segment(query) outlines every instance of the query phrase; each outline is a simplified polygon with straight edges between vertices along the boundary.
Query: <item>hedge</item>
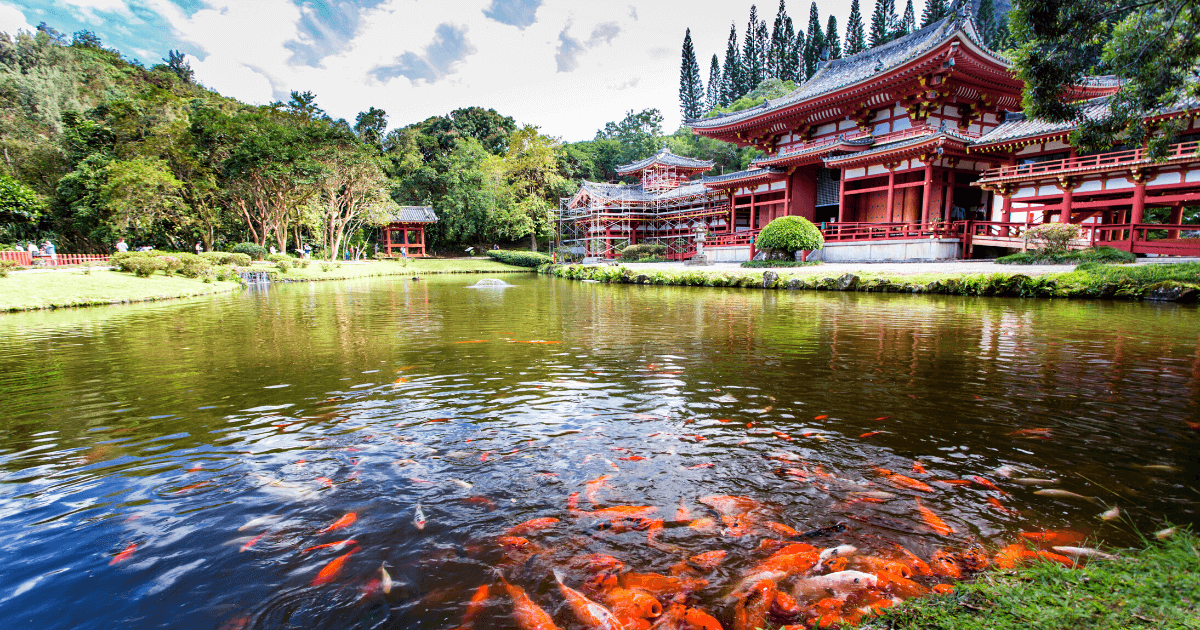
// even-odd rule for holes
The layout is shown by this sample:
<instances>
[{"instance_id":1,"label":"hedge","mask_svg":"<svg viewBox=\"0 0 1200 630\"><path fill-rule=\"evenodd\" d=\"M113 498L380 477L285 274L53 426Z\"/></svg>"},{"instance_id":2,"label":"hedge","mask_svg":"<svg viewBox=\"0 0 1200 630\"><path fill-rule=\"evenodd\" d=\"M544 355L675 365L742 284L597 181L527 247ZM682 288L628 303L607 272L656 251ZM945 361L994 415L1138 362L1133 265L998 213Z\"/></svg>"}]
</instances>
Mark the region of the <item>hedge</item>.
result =
<instances>
[{"instance_id":1,"label":"hedge","mask_svg":"<svg viewBox=\"0 0 1200 630\"><path fill-rule=\"evenodd\" d=\"M644 259L651 259L660 258L666 253L667 249L666 245L659 243L641 243L625 247L621 252L621 259L628 261L640 261Z\"/></svg>"},{"instance_id":2,"label":"hedge","mask_svg":"<svg viewBox=\"0 0 1200 630\"><path fill-rule=\"evenodd\" d=\"M536 268L540 266L551 262L550 256L535 252L500 250L488 250L487 255L497 261L503 263L516 266L530 268Z\"/></svg>"},{"instance_id":3,"label":"hedge","mask_svg":"<svg viewBox=\"0 0 1200 630\"><path fill-rule=\"evenodd\" d=\"M774 250L789 256L800 250L814 251L822 248L824 243L823 236L818 228L805 218L796 216L786 216L775 219L761 230L755 242L755 248Z\"/></svg>"},{"instance_id":4,"label":"hedge","mask_svg":"<svg viewBox=\"0 0 1200 630\"><path fill-rule=\"evenodd\" d=\"M217 252L204 252L199 255L215 265L229 265L245 267L250 265L251 261L251 257L245 253L222 252Z\"/></svg>"},{"instance_id":5,"label":"hedge","mask_svg":"<svg viewBox=\"0 0 1200 630\"><path fill-rule=\"evenodd\" d=\"M239 243L230 248L230 252L246 254L253 260L263 260L267 254L267 249L254 243Z\"/></svg>"},{"instance_id":6,"label":"hedge","mask_svg":"<svg viewBox=\"0 0 1200 630\"><path fill-rule=\"evenodd\" d=\"M1071 264L1088 262L1118 264L1126 264L1136 262L1136 258L1134 254L1106 246L1057 254L1044 254L1037 251L1031 252L1020 252L998 258L994 261L999 264Z\"/></svg>"}]
</instances>

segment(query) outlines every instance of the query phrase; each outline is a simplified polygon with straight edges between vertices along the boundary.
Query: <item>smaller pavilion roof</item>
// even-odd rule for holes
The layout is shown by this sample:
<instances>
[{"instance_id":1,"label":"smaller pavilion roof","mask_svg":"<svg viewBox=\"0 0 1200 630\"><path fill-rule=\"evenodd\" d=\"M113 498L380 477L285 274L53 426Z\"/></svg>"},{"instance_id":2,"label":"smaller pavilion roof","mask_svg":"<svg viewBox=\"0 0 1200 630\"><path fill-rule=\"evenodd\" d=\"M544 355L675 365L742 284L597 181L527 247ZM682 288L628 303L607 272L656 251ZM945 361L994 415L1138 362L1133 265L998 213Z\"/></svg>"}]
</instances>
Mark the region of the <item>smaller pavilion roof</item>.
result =
<instances>
[{"instance_id":1,"label":"smaller pavilion roof","mask_svg":"<svg viewBox=\"0 0 1200 630\"><path fill-rule=\"evenodd\" d=\"M629 164L617 167L616 172L623 175L644 170L654 165L658 165L687 170L702 171L711 169L715 163L710 160L700 160L674 154L668 147L663 147L659 152L652 156Z\"/></svg>"},{"instance_id":2,"label":"smaller pavilion roof","mask_svg":"<svg viewBox=\"0 0 1200 630\"><path fill-rule=\"evenodd\" d=\"M397 206L390 214L390 222L395 223L434 223L438 221L438 218L431 206Z\"/></svg>"}]
</instances>

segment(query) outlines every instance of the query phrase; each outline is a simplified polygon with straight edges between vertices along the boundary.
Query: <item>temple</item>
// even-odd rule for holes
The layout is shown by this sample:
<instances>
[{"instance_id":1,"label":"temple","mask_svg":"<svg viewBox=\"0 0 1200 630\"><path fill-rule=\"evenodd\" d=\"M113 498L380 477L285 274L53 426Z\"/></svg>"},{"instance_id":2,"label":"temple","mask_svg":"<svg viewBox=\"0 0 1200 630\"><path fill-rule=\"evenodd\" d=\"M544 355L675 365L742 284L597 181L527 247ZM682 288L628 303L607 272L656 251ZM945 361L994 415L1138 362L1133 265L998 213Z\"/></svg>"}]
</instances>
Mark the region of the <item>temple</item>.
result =
<instances>
[{"instance_id":1,"label":"temple","mask_svg":"<svg viewBox=\"0 0 1200 630\"><path fill-rule=\"evenodd\" d=\"M687 122L696 134L763 151L747 170L690 180L709 163L666 153L620 168L620 174L641 173L638 185L585 183L574 197L563 200L558 218L564 245L589 257L612 258L622 245L646 240L668 243L671 259L687 259L694 251L694 233L707 231L706 250L713 260L747 260L755 255L754 236L772 219L789 214L809 218L821 228L827 244L815 257L831 261L947 259L1000 254L1026 247L1024 232L1034 224L1065 221L1081 226L1075 248L1106 245L1140 254L1200 255L1200 239L1186 237L1200 226L1181 225L1184 206L1200 204L1200 101L1158 111L1147 119L1148 126L1182 117L1186 131L1174 140L1166 160L1151 160L1143 148L1122 147L1095 155L1081 155L1067 142L1074 125L1026 119L1020 112L1022 84L1006 59L983 45L974 20L960 3L951 16L911 34L859 54L823 63L816 73L792 93L745 110ZM1088 115L1100 113L1120 85L1113 79L1099 76L1072 87L1066 98L1085 103ZM1165 222L1147 223L1147 210L1157 207Z\"/></svg>"},{"instance_id":2,"label":"temple","mask_svg":"<svg viewBox=\"0 0 1200 630\"><path fill-rule=\"evenodd\" d=\"M426 206L396 206L391 214L389 223L382 228L385 240L385 256L390 258L399 255L410 257L423 257L427 256L425 248L425 236L424 231L426 226L435 223L438 219L432 207Z\"/></svg>"}]
</instances>

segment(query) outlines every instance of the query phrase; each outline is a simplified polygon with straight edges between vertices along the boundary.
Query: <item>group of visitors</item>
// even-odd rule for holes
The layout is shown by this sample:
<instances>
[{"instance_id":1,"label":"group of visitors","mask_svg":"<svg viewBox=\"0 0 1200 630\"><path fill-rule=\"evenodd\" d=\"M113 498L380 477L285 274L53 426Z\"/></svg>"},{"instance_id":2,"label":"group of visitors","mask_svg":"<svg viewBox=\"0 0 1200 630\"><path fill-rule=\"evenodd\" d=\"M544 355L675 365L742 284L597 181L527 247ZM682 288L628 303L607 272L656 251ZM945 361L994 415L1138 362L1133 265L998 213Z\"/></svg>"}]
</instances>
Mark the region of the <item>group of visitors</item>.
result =
<instances>
[{"instance_id":1,"label":"group of visitors","mask_svg":"<svg viewBox=\"0 0 1200 630\"><path fill-rule=\"evenodd\" d=\"M57 258L55 247L51 241L45 240L40 247L31 241L26 245L26 250L33 258L46 257L56 261Z\"/></svg>"}]
</instances>

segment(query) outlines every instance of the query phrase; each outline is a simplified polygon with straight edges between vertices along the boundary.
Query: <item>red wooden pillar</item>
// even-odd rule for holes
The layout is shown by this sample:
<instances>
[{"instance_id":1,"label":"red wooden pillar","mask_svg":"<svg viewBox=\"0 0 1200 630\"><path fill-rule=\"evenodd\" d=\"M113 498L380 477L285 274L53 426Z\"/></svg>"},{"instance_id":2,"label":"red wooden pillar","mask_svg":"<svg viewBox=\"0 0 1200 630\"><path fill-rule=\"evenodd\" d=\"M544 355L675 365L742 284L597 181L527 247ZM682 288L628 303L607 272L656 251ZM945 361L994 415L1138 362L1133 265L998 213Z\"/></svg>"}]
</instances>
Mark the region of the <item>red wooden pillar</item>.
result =
<instances>
[{"instance_id":1,"label":"red wooden pillar","mask_svg":"<svg viewBox=\"0 0 1200 630\"><path fill-rule=\"evenodd\" d=\"M1183 202L1179 202L1171 207L1168 223L1174 225L1178 225L1182 223ZM1168 230L1168 238L1179 238L1179 230Z\"/></svg>"},{"instance_id":2,"label":"red wooden pillar","mask_svg":"<svg viewBox=\"0 0 1200 630\"><path fill-rule=\"evenodd\" d=\"M757 229L757 215L756 192L752 187L751 192L750 217L750 223L749 227L752 232Z\"/></svg>"},{"instance_id":3,"label":"red wooden pillar","mask_svg":"<svg viewBox=\"0 0 1200 630\"><path fill-rule=\"evenodd\" d=\"M886 217L886 222L895 222L894 198L895 188L895 177L894 164L885 165L888 169L888 187L886 201L887 212Z\"/></svg>"},{"instance_id":4,"label":"red wooden pillar","mask_svg":"<svg viewBox=\"0 0 1200 630\"><path fill-rule=\"evenodd\" d=\"M931 157L926 160L926 164L924 178L922 212L921 219L922 227L928 225L929 221L929 216L932 197L933 166Z\"/></svg>"},{"instance_id":5,"label":"red wooden pillar","mask_svg":"<svg viewBox=\"0 0 1200 630\"><path fill-rule=\"evenodd\" d=\"M734 188L729 190L729 199L730 211L727 229L727 233L734 233L736 230L736 210L735 206L736 194L736 188Z\"/></svg>"},{"instance_id":6,"label":"red wooden pillar","mask_svg":"<svg viewBox=\"0 0 1200 630\"><path fill-rule=\"evenodd\" d=\"M1135 182L1135 186L1132 204L1130 219L1131 226L1129 240L1131 249L1137 233L1135 226L1143 222L1146 180L1145 175L1139 172L1134 174L1133 178Z\"/></svg>"},{"instance_id":7,"label":"red wooden pillar","mask_svg":"<svg viewBox=\"0 0 1200 630\"><path fill-rule=\"evenodd\" d=\"M386 243L386 250L389 257L392 255L392 247L391 236L392 232L390 224L389 226L385 227L384 231Z\"/></svg>"},{"instance_id":8,"label":"red wooden pillar","mask_svg":"<svg viewBox=\"0 0 1200 630\"><path fill-rule=\"evenodd\" d=\"M1063 224L1071 224L1071 217L1073 201L1073 186L1067 185L1063 190L1063 198L1061 206L1059 222Z\"/></svg>"},{"instance_id":9,"label":"red wooden pillar","mask_svg":"<svg viewBox=\"0 0 1200 630\"><path fill-rule=\"evenodd\" d=\"M846 206L846 173L845 169L842 169L839 181L839 190L838 223L841 223L845 221Z\"/></svg>"},{"instance_id":10,"label":"red wooden pillar","mask_svg":"<svg viewBox=\"0 0 1200 630\"><path fill-rule=\"evenodd\" d=\"M1003 199L1001 219L1003 223L1007 223L1011 222L1012 204L1012 200L1011 189L1006 187L1001 190L1001 192ZM1005 226L1001 232L1006 236L1011 236L1009 227Z\"/></svg>"}]
</instances>

